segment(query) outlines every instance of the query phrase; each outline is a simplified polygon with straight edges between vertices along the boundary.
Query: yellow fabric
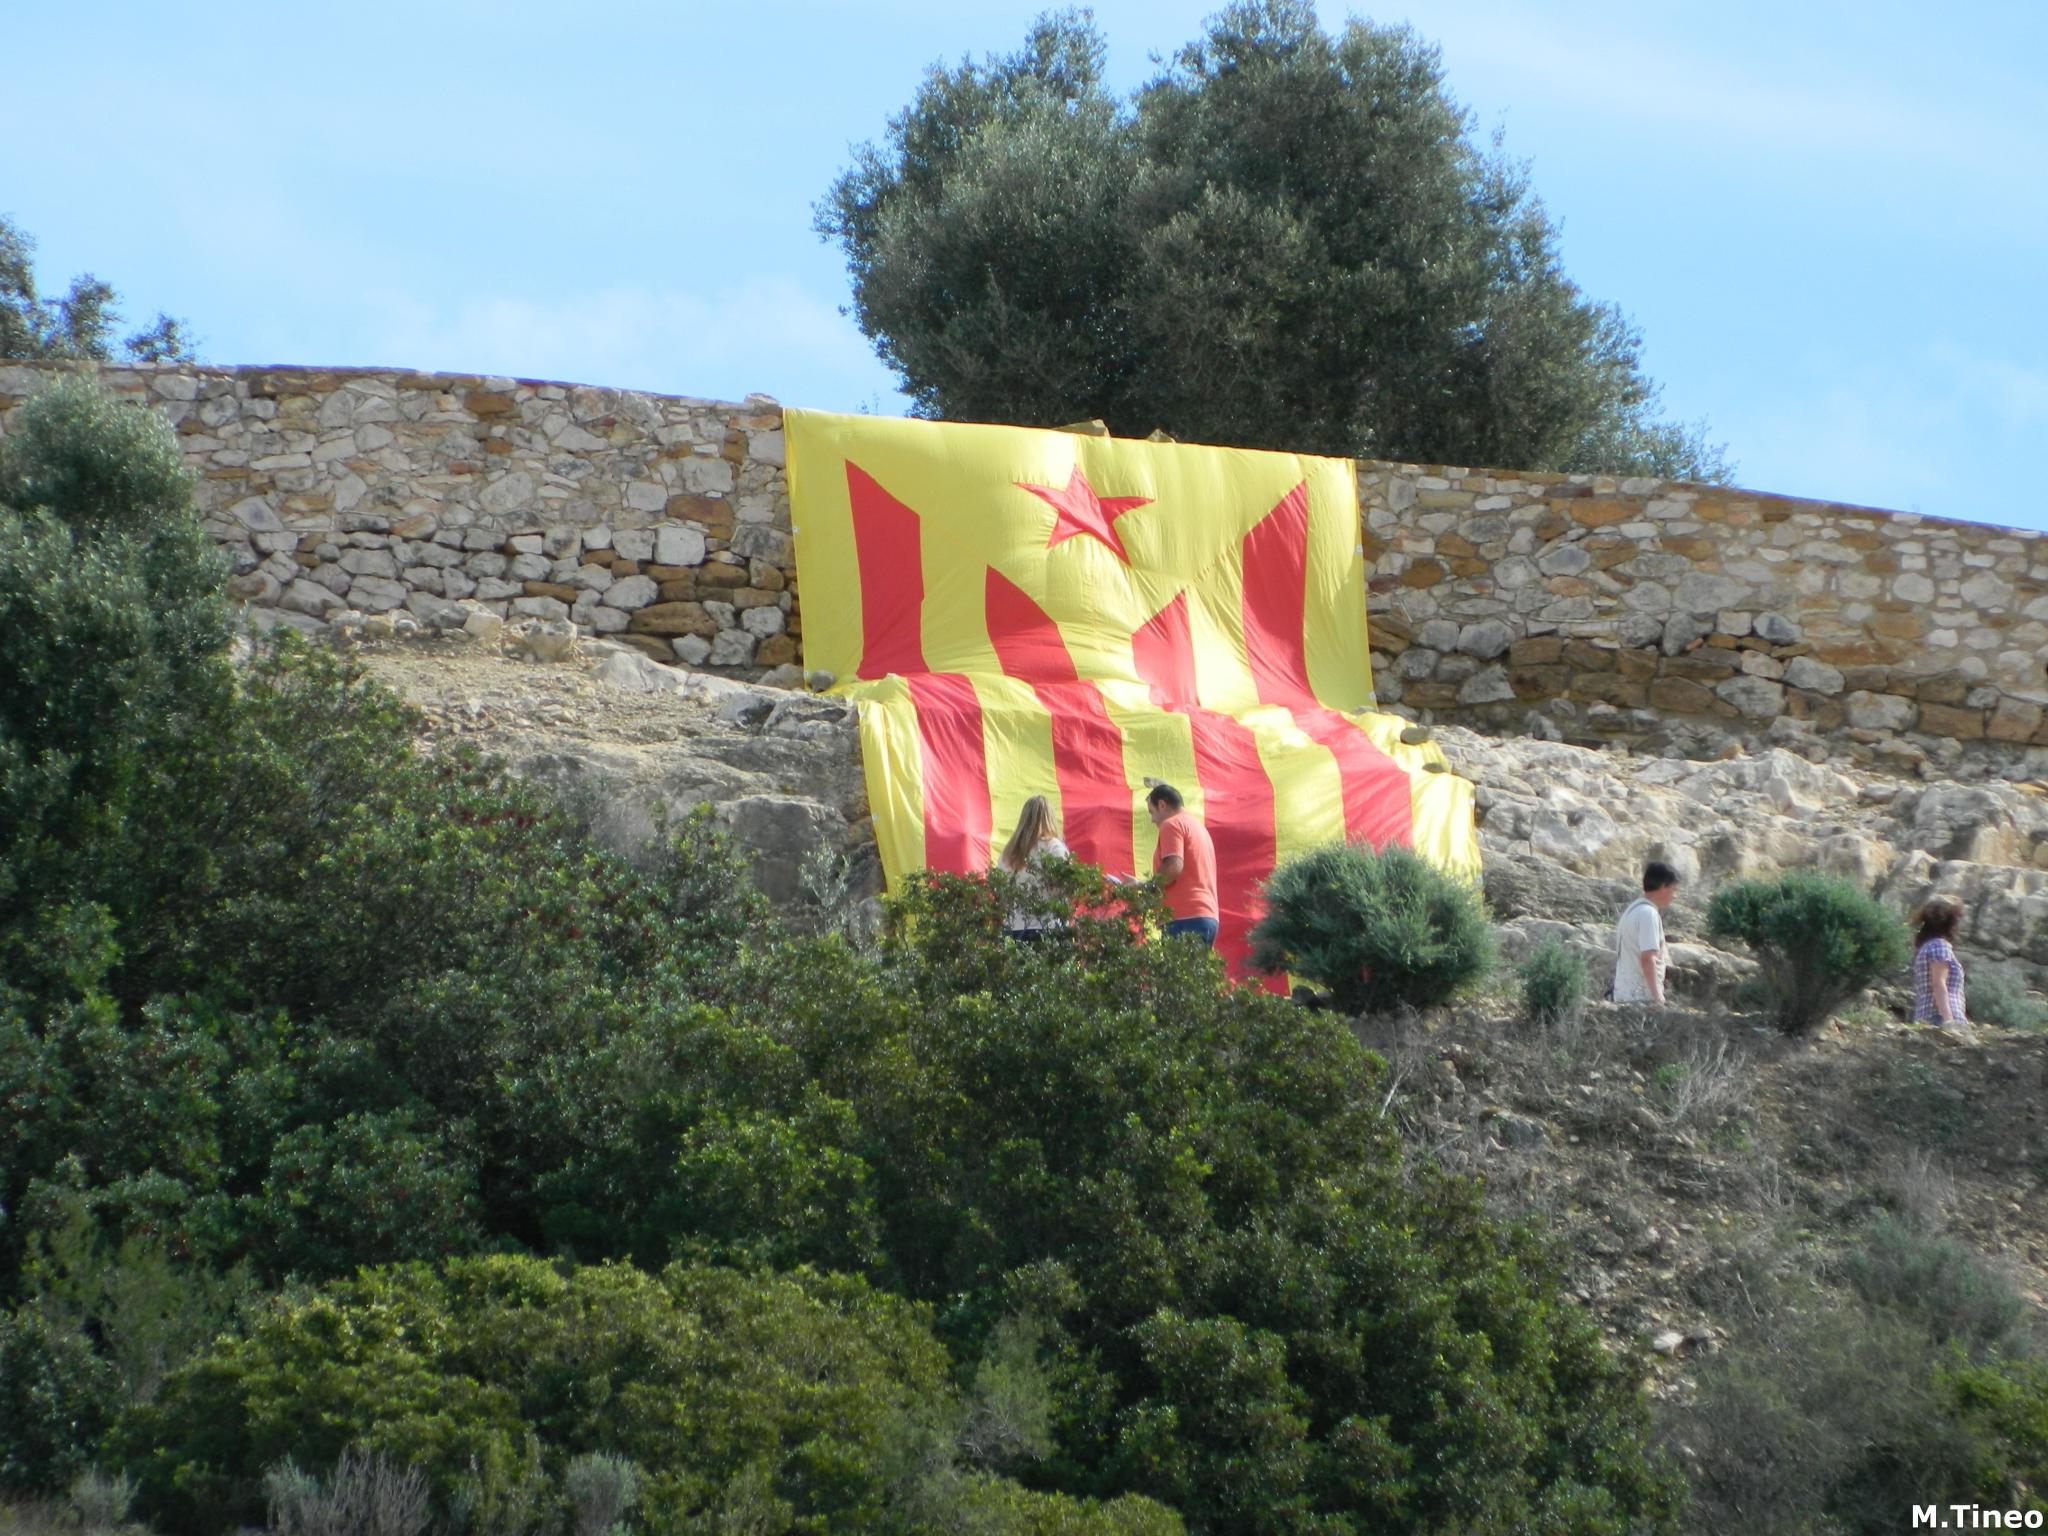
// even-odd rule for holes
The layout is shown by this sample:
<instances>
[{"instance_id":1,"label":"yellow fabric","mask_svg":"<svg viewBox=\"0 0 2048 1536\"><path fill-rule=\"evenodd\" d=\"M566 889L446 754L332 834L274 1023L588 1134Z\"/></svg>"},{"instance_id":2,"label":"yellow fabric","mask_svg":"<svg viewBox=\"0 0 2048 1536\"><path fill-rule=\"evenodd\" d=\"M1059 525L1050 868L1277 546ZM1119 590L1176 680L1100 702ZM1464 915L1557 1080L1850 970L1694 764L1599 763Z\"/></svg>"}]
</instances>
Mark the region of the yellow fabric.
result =
<instances>
[{"instance_id":1,"label":"yellow fabric","mask_svg":"<svg viewBox=\"0 0 2048 1536\"><path fill-rule=\"evenodd\" d=\"M1402 745L1403 720L1374 712L1355 486L1349 462L1294 455L1088 437L1049 431L789 411L784 413L806 666L835 674L834 691L858 702L870 801L889 883L934 862L927 840L959 831L928 817L941 772L949 795L989 823L940 863L986 868L1030 795L1060 796L1092 773L1096 795L1129 797L1128 861L1148 871L1155 834L1143 802L1148 781L1174 783L1198 817L1206 817L1204 773L1227 787L1223 826L1259 823L1262 788L1241 768L1250 747L1270 784L1272 855L1282 859L1343 836L1365 813L1357 736L1405 775L1406 841L1440 866L1477 877L1472 786L1447 771L1436 747ZM1193 693L1163 709L1138 654L1147 625L1168 626L1192 667ZM1122 850L1122 811L1097 807L1095 842ZM920 717L917 692L931 715L943 690L949 717L943 731ZM977 792L968 767L979 745L987 783ZM1121 765L1105 746L1099 719L1119 734ZM1061 646L1079 679L1062 684ZM1247 551L1258 562L1253 596L1246 577Z\"/></svg>"}]
</instances>

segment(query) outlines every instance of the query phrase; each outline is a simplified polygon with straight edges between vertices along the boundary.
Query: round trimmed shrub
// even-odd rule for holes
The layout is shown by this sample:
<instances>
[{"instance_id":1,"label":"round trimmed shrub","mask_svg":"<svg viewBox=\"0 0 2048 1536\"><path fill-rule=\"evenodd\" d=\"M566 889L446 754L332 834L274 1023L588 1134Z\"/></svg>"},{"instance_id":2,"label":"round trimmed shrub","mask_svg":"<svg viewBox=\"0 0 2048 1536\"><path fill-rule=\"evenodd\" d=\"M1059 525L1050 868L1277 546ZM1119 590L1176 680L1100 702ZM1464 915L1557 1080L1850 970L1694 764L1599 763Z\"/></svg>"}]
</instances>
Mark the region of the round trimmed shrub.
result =
<instances>
[{"instance_id":1,"label":"round trimmed shrub","mask_svg":"<svg viewBox=\"0 0 2048 1536\"><path fill-rule=\"evenodd\" d=\"M1438 869L1409 850L1391 846L1380 852L1355 844L1332 844L1293 859L1278 867L1264 888L1267 912L1252 932L1252 961L1263 970L1289 970L1330 991L1338 1007L1354 1014L1441 1003L1491 972L1497 954L1483 898L1476 886Z\"/></svg>"},{"instance_id":2,"label":"round trimmed shrub","mask_svg":"<svg viewBox=\"0 0 2048 1536\"><path fill-rule=\"evenodd\" d=\"M1787 1034L1803 1034L1818 1028L1838 1008L1880 977L1900 972L1910 961L1911 951L1900 920L1846 879L1799 870L1774 880L1741 881L1718 890L1709 904L1708 929L1713 938L1742 940L1758 958L1777 1026Z\"/></svg>"}]
</instances>

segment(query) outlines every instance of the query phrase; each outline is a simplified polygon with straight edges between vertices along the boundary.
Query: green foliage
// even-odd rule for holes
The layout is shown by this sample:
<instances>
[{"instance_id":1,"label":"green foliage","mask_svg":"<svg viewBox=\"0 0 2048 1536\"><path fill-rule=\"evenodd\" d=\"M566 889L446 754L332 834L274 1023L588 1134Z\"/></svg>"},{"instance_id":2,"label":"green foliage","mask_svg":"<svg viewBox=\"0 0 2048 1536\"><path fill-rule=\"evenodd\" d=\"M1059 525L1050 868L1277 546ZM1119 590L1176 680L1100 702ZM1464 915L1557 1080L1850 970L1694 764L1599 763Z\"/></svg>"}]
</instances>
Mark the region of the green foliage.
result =
<instances>
[{"instance_id":1,"label":"green foliage","mask_svg":"<svg viewBox=\"0 0 2048 1536\"><path fill-rule=\"evenodd\" d=\"M1739 939L1755 952L1768 987L1778 1028L1791 1035L1816 1030L1833 1012L1878 978L1901 971L1911 955L1900 921L1852 883L1839 878L1797 870L1773 880L1748 880L1725 886L1714 894L1708 909L1708 932L1718 939Z\"/></svg>"},{"instance_id":2,"label":"green foliage","mask_svg":"<svg viewBox=\"0 0 2048 1536\"><path fill-rule=\"evenodd\" d=\"M0 933L14 914L55 907L84 892L123 889L129 818L147 816L168 789L164 764L208 740L226 706L232 683L223 652L230 630L220 583L225 572L189 505L187 481L169 431L155 414L117 404L87 381L65 379L23 404L0 454ZM0 951L0 976L15 971Z\"/></svg>"},{"instance_id":3,"label":"green foliage","mask_svg":"<svg viewBox=\"0 0 2048 1536\"><path fill-rule=\"evenodd\" d=\"M1267 911L1252 932L1252 963L1265 970L1288 970L1330 990L1339 1008L1352 1013L1380 1012L1400 1006L1435 1006L1491 973L1496 951L1482 896L1474 886L1439 870L1408 850L1392 846L1378 853L1358 845L1333 844L1293 858L1277 868L1263 890Z\"/></svg>"},{"instance_id":4,"label":"green foliage","mask_svg":"<svg viewBox=\"0 0 2048 1536\"><path fill-rule=\"evenodd\" d=\"M1979 1129L1984 1117L1975 1096L1922 1061L1908 1058L1889 1058L1879 1063L1866 1090L1870 1112L1875 1120L1910 1145L1944 1147L1963 1141Z\"/></svg>"},{"instance_id":5,"label":"green foliage","mask_svg":"<svg viewBox=\"0 0 2048 1536\"><path fill-rule=\"evenodd\" d=\"M1523 1009L1530 1022L1544 1027L1569 1022L1581 1015L1589 989L1588 969L1583 958L1554 937L1537 946L1519 970Z\"/></svg>"},{"instance_id":6,"label":"green foliage","mask_svg":"<svg viewBox=\"0 0 2048 1536\"><path fill-rule=\"evenodd\" d=\"M1785 1307L1776 1323L1699 1365L1697 1397L1673 1411L1668 1434L1695 1453L1691 1527L1706 1533L1738 1528L1782 1536L1819 1530L1885 1536L1900 1529L1900 1510L1921 1503L1968 1503L2048 1511L2039 1493L2048 1470L2048 1371L2030 1360L1993 1355L1973 1361L1953 1344L1942 1344L1891 1308L1858 1303L1854 1297L1820 1315Z\"/></svg>"},{"instance_id":7,"label":"green foliage","mask_svg":"<svg viewBox=\"0 0 2048 1536\"><path fill-rule=\"evenodd\" d=\"M741 1507L770 1517L771 1529L874 1529L899 1525L931 1477L955 1477L948 1440L960 1416L944 1348L930 1335L923 1310L845 1277L756 1275L680 1265L655 1276L622 1266L567 1268L506 1256L364 1272L321 1292L274 1301L247 1332L174 1375L156 1405L135 1415L121 1436L152 1505L177 1530L205 1530L257 1513L268 1467L334 1467L346 1453L417 1467L443 1515L462 1514L475 1527L567 1519L592 1536L636 1506L651 1530L704 1529ZM1079 1531L1122 1529L1073 1500L1046 1500Z\"/></svg>"},{"instance_id":8,"label":"green foliage","mask_svg":"<svg viewBox=\"0 0 2048 1536\"><path fill-rule=\"evenodd\" d=\"M1887 1215L1870 1222L1857 1247L1844 1258L1844 1274L1865 1300L1908 1314L1939 1343L1958 1343L1976 1356L1995 1349L2018 1354L2024 1346L2025 1302L2010 1283L1994 1275L1963 1245Z\"/></svg>"},{"instance_id":9,"label":"green foliage","mask_svg":"<svg viewBox=\"0 0 2048 1536\"><path fill-rule=\"evenodd\" d=\"M77 1518L79 1528L89 1536L109 1536L126 1525L136 1490L132 1479L120 1474L110 1476L96 1469L90 1469L75 1478L67 1491L68 1501Z\"/></svg>"},{"instance_id":10,"label":"green foliage","mask_svg":"<svg viewBox=\"0 0 2048 1536\"><path fill-rule=\"evenodd\" d=\"M573 1536L601 1536L617 1527L622 1516L638 1501L639 1475L630 1461L594 1451L570 1460L564 1475L565 1492L572 1512Z\"/></svg>"},{"instance_id":11,"label":"green foliage","mask_svg":"<svg viewBox=\"0 0 2048 1536\"><path fill-rule=\"evenodd\" d=\"M1489 1226L1465 1185L1402 1181L1392 1129L1377 1111L1378 1069L1342 1023L1253 989L1218 987L1210 956L1189 946L1132 941L1152 913L1086 870L1067 871L1076 914L1057 946L1002 943L1007 898L995 882L940 877L911 884L897 902L877 971L810 965L769 1005L813 1080L851 1103L865 1134L888 1285L940 1307L940 1333L968 1355L988 1347L1002 1317L1032 1317L1043 1327L1054 1453L1033 1481L1092 1496L1144 1493L1217 1530L1372 1528L1433 1530L1576 1519L1584 1531L1657 1528L1671 1508L1672 1486L1640 1450L1640 1409L1627 1372L1556 1297L1545 1263L1524 1239Z\"/></svg>"},{"instance_id":12,"label":"green foliage","mask_svg":"<svg viewBox=\"0 0 2048 1536\"><path fill-rule=\"evenodd\" d=\"M113 361L115 334L120 324L117 295L112 287L88 274L75 278L63 298L40 297L33 266L35 241L7 218L0 218L0 359L70 359L92 361ZM193 352L181 322L160 313L152 324L119 343L127 357L146 362L189 360Z\"/></svg>"},{"instance_id":13,"label":"green foliage","mask_svg":"<svg viewBox=\"0 0 2048 1536\"><path fill-rule=\"evenodd\" d=\"M1967 983L1967 1010L1972 1021L2002 1028L2035 1032L2048 1030L2048 1002L2009 977L1998 972L1986 970L1969 977Z\"/></svg>"},{"instance_id":14,"label":"green foliage","mask_svg":"<svg viewBox=\"0 0 2048 1536\"><path fill-rule=\"evenodd\" d=\"M21 511L44 507L69 527L105 533L149 534L181 521L190 521L190 478L175 439L159 415L119 401L85 376L56 379L26 401L0 448L0 503Z\"/></svg>"},{"instance_id":15,"label":"green foliage","mask_svg":"<svg viewBox=\"0 0 2048 1536\"><path fill-rule=\"evenodd\" d=\"M819 233L839 241L851 268L857 318L922 414L1047 425L1096 416L1126 436L1163 428L1181 439L1411 460L1726 477L1725 464L1693 431L1656 421L1657 389L1640 370L1640 338L1615 308L1587 300L1561 270L1555 229L1515 161L1474 141L1470 116L1446 90L1438 51L1404 29L1354 20L1330 36L1306 0L1246 0L1228 7L1128 101L1103 83L1104 41L1086 12L1041 17L1016 55L933 70L879 145L863 145L816 210Z\"/></svg>"},{"instance_id":16,"label":"green foliage","mask_svg":"<svg viewBox=\"0 0 2048 1536\"><path fill-rule=\"evenodd\" d=\"M95 1449L121 1404L116 1370L86 1336L32 1307L21 1307L0 1315L0 1487L23 1492L55 1492L91 1466Z\"/></svg>"}]
</instances>

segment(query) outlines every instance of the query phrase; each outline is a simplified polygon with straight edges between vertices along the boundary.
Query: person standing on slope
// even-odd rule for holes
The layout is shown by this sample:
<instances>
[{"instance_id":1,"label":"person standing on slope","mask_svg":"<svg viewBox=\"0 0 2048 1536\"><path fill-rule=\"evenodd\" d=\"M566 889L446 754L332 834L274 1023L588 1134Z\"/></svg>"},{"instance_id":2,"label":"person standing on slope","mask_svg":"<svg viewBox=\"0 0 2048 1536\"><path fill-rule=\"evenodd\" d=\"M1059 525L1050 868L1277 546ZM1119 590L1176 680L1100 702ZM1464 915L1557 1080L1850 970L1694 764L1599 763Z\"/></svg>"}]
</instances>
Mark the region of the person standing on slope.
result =
<instances>
[{"instance_id":1,"label":"person standing on slope","mask_svg":"<svg viewBox=\"0 0 2048 1536\"><path fill-rule=\"evenodd\" d=\"M1913 973L1915 990L1914 1023L1937 1028L1947 1039L1969 1041L1975 1036L1966 1014L1966 990L1964 969L1952 943L1963 912L1961 901L1949 896L1934 896L1911 916L1917 927Z\"/></svg>"},{"instance_id":2,"label":"person standing on slope","mask_svg":"<svg viewBox=\"0 0 2048 1536\"><path fill-rule=\"evenodd\" d=\"M1668 966L1668 944L1664 932L1663 915L1678 895L1680 876L1671 865L1653 860L1643 868L1642 895L1621 913L1616 932L1616 963L1611 997L1617 1002L1663 1006L1666 1002L1665 978Z\"/></svg>"}]
</instances>

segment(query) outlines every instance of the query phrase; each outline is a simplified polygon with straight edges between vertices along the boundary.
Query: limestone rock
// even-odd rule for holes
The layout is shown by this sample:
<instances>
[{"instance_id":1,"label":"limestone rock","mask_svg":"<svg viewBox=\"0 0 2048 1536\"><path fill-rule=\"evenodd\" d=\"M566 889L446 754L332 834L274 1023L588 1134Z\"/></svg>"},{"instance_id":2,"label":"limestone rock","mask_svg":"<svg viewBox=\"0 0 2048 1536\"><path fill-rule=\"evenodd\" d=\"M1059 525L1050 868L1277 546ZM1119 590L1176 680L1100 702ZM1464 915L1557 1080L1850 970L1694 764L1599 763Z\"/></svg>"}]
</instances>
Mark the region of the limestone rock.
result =
<instances>
[{"instance_id":1,"label":"limestone rock","mask_svg":"<svg viewBox=\"0 0 2048 1536\"><path fill-rule=\"evenodd\" d=\"M686 675L675 669L662 666L637 651L621 650L614 653L601 662L593 674L598 680L611 686L638 693L678 692L683 689Z\"/></svg>"},{"instance_id":2,"label":"limestone rock","mask_svg":"<svg viewBox=\"0 0 2048 1536\"><path fill-rule=\"evenodd\" d=\"M1735 706L1740 713L1752 719L1769 719L1781 713L1784 707L1785 691L1782 684L1765 678L1745 674L1723 681L1714 688L1717 695Z\"/></svg>"},{"instance_id":3,"label":"limestone rock","mask_svg":"<svg viewBox=\"0 0 2048 1536\"><path fill-rule=\"evenodd\" d=\"M559 663L574 659L580 647L580 638L574 626L565 620L529 620L507 635L505 641L506 650L514 654L522 654L538 662Z\"/></svg>"},{"instance_id":4,"label":"limestone rock","mask_svg":"<svg viewBox=\"0 0 2048 1536\"><path fill-rule=\"evenodd\" d=\"M755 636L739 629L723 629L711 640L710 664L720 666L746 666L752 663L756 642Z\"/></svg>"},{"instance_id":5,"label":"limestone rock","mask_svg":"<svg viewBox=\"0 0 2048 1536\"><path fill-rule=\"evenodd\" d=\"M1493 666L1475 672L1460 685L1456 700L1461 704L1469 705L1509 701L1516 696L1503 667Z\"/></svg>"},{"instance_id":6,"label":"limestone rock","mask_svg":"<svg viewBox=\"0 0 2048 1536\"><path fill-rule=\"evenodd\" d=\"M657 563L670 566L696 566L702 564L706 556L707 548L704 534L696 529L672 525L660 528L655 535L653 560Z\"/></svg>"},{"instance_id":7,"label":"limestone rock","mask_svg":"<svg viewBox=\"0 0 2048 1536\"><path fill-rule=\"evenodd\" d=\"M324 586L303 579L292 582L283 592L277 604L285 610L320 618L346 606L344 600Z\"/></svg>"},{"instance_id":8,"label":"limestone rock","mask_svg":"<svg viewBox=\"0 0 2048 1536\"><path fill-rule=\"evenodd\" d=\"M616 579L606 591L605 600L608 606L628 612L643 608L653 603L659 594L658 584L643 574Z\"/></svg>"},{"instance_id":9,"label":"limestone rock","mask_svg":"<svg viewBox=\"0 0 2048 1536\"><path fill-rule=\"evenodd\" d=\"M1840 694L1846 684L1841 670L1807 656L1797 656L1785 664L1784 679L1790 685L1810 691L1830 695Z\"/></svg>"},{"instance_id":10,"label":"limestone rock","mask_svg":"<svg viewBox=\"0 0 2048 1536\"><path fill-rule=\"evenodd\" d=\"M1911 700L1891 694L1858 690L1846 696L1847 718L1851 726L1886 731L1901 731L1911 728L1917 720L1918 706Z\"/></svg>"}]
</instances>

